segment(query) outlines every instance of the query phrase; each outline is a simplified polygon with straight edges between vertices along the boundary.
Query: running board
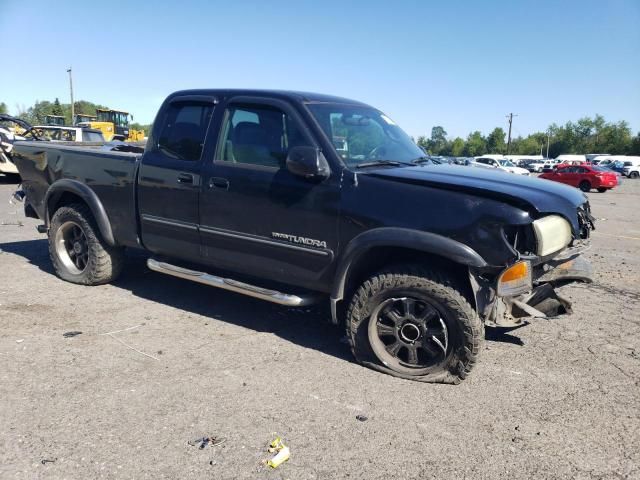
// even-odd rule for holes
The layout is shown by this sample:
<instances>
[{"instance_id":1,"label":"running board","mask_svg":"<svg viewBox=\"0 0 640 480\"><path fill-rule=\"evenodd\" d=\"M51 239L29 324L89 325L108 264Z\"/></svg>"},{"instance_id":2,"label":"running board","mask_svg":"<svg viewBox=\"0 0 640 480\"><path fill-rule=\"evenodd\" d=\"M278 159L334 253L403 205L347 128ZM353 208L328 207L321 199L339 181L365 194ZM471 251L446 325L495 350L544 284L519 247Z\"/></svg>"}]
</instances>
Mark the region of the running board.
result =
<instances>
[{"instance_id":1,"label":"running board","mask_svg":"<svg viewBox=\"0 0 640 480\"><path fill-rule=\"evenodd\" d=\"M149 258L147 261L147 265L151 270L200 283L210 286L227 290L285 306L296 307L310 305L317 302L317 297L311 296L300 296L263 288L234 280L184 268Z\"/></svg>"}]
</instances>

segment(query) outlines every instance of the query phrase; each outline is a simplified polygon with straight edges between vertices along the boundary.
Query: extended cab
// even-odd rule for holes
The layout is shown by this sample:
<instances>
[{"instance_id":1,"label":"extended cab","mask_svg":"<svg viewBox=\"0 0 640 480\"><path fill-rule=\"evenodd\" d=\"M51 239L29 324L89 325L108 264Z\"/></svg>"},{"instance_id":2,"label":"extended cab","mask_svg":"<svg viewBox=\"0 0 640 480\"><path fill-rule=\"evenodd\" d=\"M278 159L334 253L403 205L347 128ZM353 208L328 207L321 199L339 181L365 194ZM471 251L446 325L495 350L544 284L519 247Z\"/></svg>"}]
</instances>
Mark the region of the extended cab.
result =
<instances>
[{"instance_id":1,"label":"extended cab","mask_svg":"<svg viewBox=\"0 0 640 480\"><path fill-rule=\"evenodd\" d=\"M37 141L15 143L14 158L24 182L26 214L44 220L39 231L48 233L50 254L57 274L67 281L91 286L115 280L124 265L124 248L144 249L150 253L147 265L156 271L292 307L327 301L333 322L344 324L356 360L374 369L412 380L455 383L466 377L479 355L486 325L510 327L521 325L524 318L554 316L568 312L571 306L553 288L577 280L589 281L589 265L580 257L594 224L585 194L565 185L495 171L434 164L387 115L361 102L331 96L294 92L243 90L193 90L174 93L161 106L143 154L101 151Z\"/></svg>"}]
</instances>

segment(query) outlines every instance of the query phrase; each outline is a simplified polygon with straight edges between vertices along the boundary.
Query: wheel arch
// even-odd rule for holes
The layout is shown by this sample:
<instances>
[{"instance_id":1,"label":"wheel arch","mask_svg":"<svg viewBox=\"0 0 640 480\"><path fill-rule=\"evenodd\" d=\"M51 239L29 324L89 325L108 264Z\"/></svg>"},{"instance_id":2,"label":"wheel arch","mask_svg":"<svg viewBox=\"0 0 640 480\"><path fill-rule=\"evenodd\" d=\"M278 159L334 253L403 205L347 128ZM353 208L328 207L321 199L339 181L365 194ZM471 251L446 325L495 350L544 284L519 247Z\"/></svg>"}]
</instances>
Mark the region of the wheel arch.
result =
<instances>
[{"instance_id":1,"label":"wheel arch","mask_svg":"<svg viewBox=\"0 0 640 480\"><path fill-rule=\"evenodd\" d=\"M331 294L331 307L332 321L338 324L338 304L364 279L387 265L408 262L417 263L436 264L447 268L454 274L464 279L464 285L471 287L468 276L468 267L487 267L485 260L474 250L465 244L441 235L402 228L384 227L362 233L350 241L340 259L337 267Z\"/></svg>"},{"instance_id":2,"label":"wheel arch","mask_svg":"<svg viewBox=\"0 0 640 480\"><path fill-rule=\"evenodd\" d=\"M45 220L48 228L52 217L56 210L65 205L73 203L81 202L87 205L92 213L102 236L108 245L113 246L117 245L114 238L110 222L107 214L102 203L94 191L87 185L75 180L67 179L62 179L53 183L47 191L45 199Z\"/></svg>"}]
</instances>

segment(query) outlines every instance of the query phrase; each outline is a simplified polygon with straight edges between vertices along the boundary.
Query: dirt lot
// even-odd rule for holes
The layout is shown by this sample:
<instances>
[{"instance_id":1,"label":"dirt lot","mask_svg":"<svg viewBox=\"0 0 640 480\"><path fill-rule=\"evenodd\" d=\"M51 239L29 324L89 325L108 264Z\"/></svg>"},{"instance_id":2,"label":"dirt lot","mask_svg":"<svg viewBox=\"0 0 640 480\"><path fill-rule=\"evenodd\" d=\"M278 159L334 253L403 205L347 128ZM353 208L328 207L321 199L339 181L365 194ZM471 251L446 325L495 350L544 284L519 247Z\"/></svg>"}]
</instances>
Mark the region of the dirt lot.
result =
<instances>
[{"instance_id":1,"label":"dirt lot","mask_svg":"<svg viewBox=\"0 0 640 480\"><path fill-rule=\"evenodd\" d=\"M640 181L627 181L614 192L589 194L599 227L588 256L597 271L593 285L565 287L564 292L574 303L575 314L558 319L536 322L509 333L488 330L481 361L469 379L458 386L427 385L395 379L354 364L341 330L328 325L320 312L291 310L147 271L143 254L130 254L125 273L115 285L83 287L63 282L52 274L45 237L35 231L36 220L26 219L6 202L16 185L0 179L0 478L274 478L293 479L362 478L640 478ZM270 457L265 448L277 432L291 448L291 460L271 472L260 461ZM226 438L222 445L201 449L186 442L207 434ZM79 336L64 338L68 331L82 331Z\"/></svg>"}]
</instances>

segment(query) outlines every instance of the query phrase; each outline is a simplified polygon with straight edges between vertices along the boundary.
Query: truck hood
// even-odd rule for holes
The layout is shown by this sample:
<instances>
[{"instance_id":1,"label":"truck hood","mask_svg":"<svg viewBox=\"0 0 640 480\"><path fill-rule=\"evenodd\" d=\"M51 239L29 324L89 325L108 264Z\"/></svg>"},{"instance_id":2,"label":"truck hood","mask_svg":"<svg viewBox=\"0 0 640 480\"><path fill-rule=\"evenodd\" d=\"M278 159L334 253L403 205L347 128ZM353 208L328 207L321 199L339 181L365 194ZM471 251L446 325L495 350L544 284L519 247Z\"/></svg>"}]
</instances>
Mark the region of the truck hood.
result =
<instances>
[{"instance_id":1,"label":"truck hood","mask_svg":"<svg viewBox=\"0 0 640 480\"><path fill-rule=\"evenodd\" d=\"M384 167L358 172L387 180L463 192L485 197L494 198L528 210L534 209L540 213L561 213L574 224L576 216L576 208L585 203L587 197L578 189L555 182L522 175L514 174L494 169L475 168L462 166L426 164L413 167Z\"/></svg>"}]
</instances>

